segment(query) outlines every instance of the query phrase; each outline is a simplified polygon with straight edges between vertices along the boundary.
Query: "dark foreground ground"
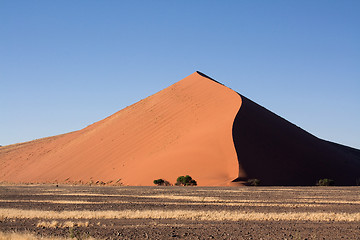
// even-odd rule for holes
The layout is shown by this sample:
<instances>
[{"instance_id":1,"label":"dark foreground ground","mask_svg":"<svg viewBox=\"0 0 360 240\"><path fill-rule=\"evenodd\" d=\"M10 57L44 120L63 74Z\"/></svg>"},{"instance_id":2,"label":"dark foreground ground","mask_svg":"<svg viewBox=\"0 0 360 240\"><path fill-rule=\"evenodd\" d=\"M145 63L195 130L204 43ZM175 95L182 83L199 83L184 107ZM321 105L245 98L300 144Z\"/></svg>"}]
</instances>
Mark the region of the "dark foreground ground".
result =
<instances>
[{"instance_id":1,"label":"dark foreground ground","mask_svg":"<svg viewBox=\"0 0 360 240\"><path fill-rule=\"evenodd\" d=\"M90 237L97 239L360 239L360 187L221 187L125 187L87 186L17 185L0 185L0 232L31 233L39 237L44 236L83 239Z\"/></svg>"}]
</instances>

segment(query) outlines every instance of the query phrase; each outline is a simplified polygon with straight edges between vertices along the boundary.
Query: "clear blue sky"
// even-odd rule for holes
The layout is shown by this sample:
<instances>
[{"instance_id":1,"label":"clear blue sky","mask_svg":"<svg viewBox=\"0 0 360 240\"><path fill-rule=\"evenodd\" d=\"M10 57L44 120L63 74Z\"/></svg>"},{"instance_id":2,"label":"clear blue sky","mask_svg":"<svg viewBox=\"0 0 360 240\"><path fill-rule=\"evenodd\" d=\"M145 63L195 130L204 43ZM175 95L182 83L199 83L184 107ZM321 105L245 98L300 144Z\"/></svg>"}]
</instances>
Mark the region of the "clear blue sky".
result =
<instances>
[{"instance_id":1,"label":"clear blue sky","mask_svg":"<svg viewBox=\"0 0 360 240\"><path fill-rule=\"evenodd\" d=\"M150 1L32 0L0 0L0 144L5 145L68 132L81 129L178 81L197 70L201 71L317 136L329 140L354 147L360 147L360 0L275 1L261 0L249 1L242 0L226 1L180 1L158 0Z\"/></svg>"}]
</instances>

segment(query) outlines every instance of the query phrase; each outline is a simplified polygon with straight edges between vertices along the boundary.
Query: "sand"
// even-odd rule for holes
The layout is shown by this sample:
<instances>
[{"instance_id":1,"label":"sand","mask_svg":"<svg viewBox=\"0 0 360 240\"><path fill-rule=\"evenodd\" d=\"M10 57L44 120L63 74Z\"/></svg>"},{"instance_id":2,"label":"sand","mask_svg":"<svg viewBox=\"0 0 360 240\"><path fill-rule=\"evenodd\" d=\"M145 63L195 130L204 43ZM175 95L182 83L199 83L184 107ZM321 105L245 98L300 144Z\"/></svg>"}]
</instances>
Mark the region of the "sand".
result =
<instances>
[{"instance_id":1,"label":"sand","mask_svg":"<svg viewBox=\"0 0 360 240\"><path fill-rule=\"evenodd\" d=\"M162 178L174 183L178 176L188 174L198 181L198 185L207 186L229 185L238 175L238 161L232 138L232 129L233 121L241 105L241 98L236 92L196 72L169 87L116 113L111 116L80 131L21 144L5 146L0 149L0 181L15 182L66 182L81 181L85 183L92 181L115 182L119 180L125 185L152 185L154 179Z\"/></svg>"},{"instance_id":2,"label":"sand","mask_svg":"<svg viewBox=\"0 0 360 240\"><path fill-rule=\"evenodd\" d=\"M360 178L360 150L355 149L323 140L318 138L286 120L255 103L242 95L242 105L234 121L233 136L236 149L239 161L239 165L246 173L245 177L260 179L262 185L301 186L314 186L318 180L326 178L334 180L336 185L356 185ZM240 173L238 177L243 177Z\"/></svg>"},{"instance_id":3,"label":"sand","mask_svg":"<svg viewBox=\"0 0 360 240\"><path fill-rule=\"evenodd\" d=\"M333 179L337 185L355 185L360 176L360 150L325 141L316 137L200 72L196 72L163 90L79 131L29 142L0 147L0 182L20 183L99 183L144 186L153 185L153 180L161 178L175 184L177 176L190 175L196 180L199 186L225 186L242 184L250 178L260 179L262 185L314 185L318 179L325 178Z\"/></svg>"}]
</instances>

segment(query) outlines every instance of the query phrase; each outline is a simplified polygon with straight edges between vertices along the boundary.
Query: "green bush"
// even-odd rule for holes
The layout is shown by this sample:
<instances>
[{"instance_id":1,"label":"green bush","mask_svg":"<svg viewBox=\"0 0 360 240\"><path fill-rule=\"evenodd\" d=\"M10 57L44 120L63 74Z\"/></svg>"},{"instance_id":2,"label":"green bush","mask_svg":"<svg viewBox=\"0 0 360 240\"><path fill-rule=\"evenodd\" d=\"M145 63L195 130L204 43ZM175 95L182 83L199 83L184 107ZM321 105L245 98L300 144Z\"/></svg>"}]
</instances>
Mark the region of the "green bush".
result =
<instances>
[{"instance_id":1,"label":"green bush","mask_svg":"<svg viewBox=\"0 0 360 240\"><path fill-rule=\"evenodd\" d=\"M196 186L197 184L197 182L188 175L184 176L180 176L178 177L175 185L180 186Z\"/></svg>"},{"instance_id":2,"label":"green bush","mask_svg":"<svg viewBox=\"0 0 360 240\"><path fill-rule=\"evenodd\" d=\"M153 182L155 185L162 186L170 186L171 185L168 181L161 179L156 179L158 180L154 180Z\"/></svg>"},{"instance_id":3,"label":"green bush","mask_svg":"<svg viewBox=\"0 0 360 240\"><path fill-rule=\"evenodd\" d=\"M260 180L258 179L248 179L245 185L248 186L259 186L260 184Z\"/></svg>"},{"instance_id":4,"label":"green bush","mask_svg":"<svg viewBox=\"0 0 360 240\"><path fill-rule=\"evenodd\" d=\"M331 179L329 179L325 178L327 179L322 179L318 180L317 184L315 185L320 186L333 186L335 185L335 181Z\"/></svg>"}]
</instances>

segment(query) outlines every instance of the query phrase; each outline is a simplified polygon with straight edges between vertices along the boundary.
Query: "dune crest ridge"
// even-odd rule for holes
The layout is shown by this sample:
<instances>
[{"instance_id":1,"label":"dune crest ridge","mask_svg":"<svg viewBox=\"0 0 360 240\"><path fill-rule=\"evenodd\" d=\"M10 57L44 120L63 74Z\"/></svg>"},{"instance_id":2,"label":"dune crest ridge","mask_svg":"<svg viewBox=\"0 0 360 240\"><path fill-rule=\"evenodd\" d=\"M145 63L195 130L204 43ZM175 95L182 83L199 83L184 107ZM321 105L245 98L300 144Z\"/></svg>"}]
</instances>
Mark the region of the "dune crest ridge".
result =
<instances>
[{"instance_id":1,"label":"dune crest ridge","mask_svg":"<svg viewBox=\"0 0 360 240\"><path fill-rule=\"evenodd\" d=\"M114 182L119 180L126 185L152 185L153 179L162 178L174 183L178 176L188 174L197 180L198 184L204 186L223 186L230 185L232 181L237 178L239 170L236 151L233 143L232 134L233 121L241 105L241 98L237 93L198 71L165 89L81 130L71 133L3 147L0 150L0 181L15 182L81 182L86 183L92 181Z\"/></svg>"}]
</instances>

